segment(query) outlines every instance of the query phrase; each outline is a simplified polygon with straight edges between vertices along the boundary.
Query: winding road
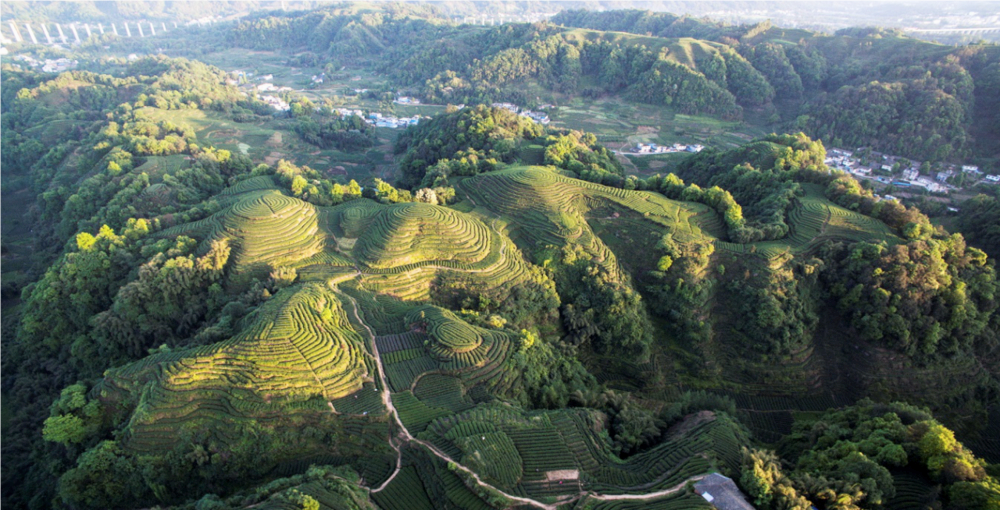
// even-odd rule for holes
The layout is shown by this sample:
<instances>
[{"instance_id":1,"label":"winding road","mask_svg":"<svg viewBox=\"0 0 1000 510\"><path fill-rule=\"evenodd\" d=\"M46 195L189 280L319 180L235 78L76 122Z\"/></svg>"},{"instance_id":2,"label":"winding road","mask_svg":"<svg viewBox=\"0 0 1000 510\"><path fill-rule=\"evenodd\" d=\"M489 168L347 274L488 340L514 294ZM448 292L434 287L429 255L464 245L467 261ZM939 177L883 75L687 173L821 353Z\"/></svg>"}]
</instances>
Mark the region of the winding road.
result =
<instances>
[{"instance_id":1,"label":"winding road","mask_svg":"<svg viewBox=\"0 0 1000 510\"><path fill-rule=\"evenodd\" d=\"M690 482L702 480L707 474L693 476L668 489L642 494L624 494L612 495L583 491L576 495L560 497L554 505L532 499L509 494L486 482L475 472L457 461L431 443L414 437L402 422L392 401L387 379L378 349L375 332L362 320L357 301L339 289L336 284L331 284L332 291L351 303L351 314L356 322L365 330L369 339L381 386L380 390L383 403L398 427L398 433L394 436L398 443L390 440L390 444L397 453L397 462L394 471L380 486L371 489L372 493L381 492L397 476L402 467L402 454L401 445L406 444L415 444L421 446L437 457L473 479L480 486L507 499L512 504L529 506L546 510L557 510L558 506L583 498L603 500L621 500L640 501L660 498L680 491Z\"/></svg>"}]
</instances>

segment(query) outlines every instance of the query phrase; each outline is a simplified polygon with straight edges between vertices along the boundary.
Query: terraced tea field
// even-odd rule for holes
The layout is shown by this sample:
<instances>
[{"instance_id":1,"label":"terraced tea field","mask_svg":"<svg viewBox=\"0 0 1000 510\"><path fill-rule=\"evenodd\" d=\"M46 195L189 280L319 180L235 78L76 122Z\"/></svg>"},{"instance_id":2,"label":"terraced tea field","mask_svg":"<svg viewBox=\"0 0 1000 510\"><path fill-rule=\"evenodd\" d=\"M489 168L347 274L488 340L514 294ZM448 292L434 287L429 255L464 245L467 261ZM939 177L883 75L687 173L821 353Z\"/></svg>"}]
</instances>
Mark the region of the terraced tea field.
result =
<instances>
[{"instance_id":1,"label":"terraced tea field","mask_svg":"<svg viewBox=\"0 0 1000 510\"><path fill-rule=\"evenodd\" d=\"M831 202L823 196L822 188L817 184L803 183L804 196L798 197L787 215L791 233L785 239L747 244L743 245L719 240L715 241L716 247L737 254L756 253L768 258L773 258L782 253L789 252L796 254L809 252L827 240L852 242L859 241L875 242L883 240L893 243L901 241L883 222L846 209Z\"/></svg>"},{"instance_id":2,"label":"terraced tea field","mask_svg":"<svg viewBox=\"0 0 1000 510\"><path fill-rule=\"evenodd\" d=\"M275 468L285 473L302 472L304 459L355 466L381 506L393 508L397 497L412 497L414 507L427 507L430 491L468 508L485 506L482 490L525 506L553 509L553 501L571 502L587 494L587 504L611 508L632 508L641 503L669 509L694 502L677 488L714 470L736 470L746 436L728 419L704 418L685 432L623 462L600 435L600 421L590 410L526 411L498 402L519 390L521 382L512 358L518 341L512 332L473 326L452 311L430 304L430 291L441 276L460 276L473 288L486 290L515 285L530 277L523 251L543 246L578 245L612 274L624 275L616 256L587 223L596 212L628 212L629 220L655 234L669 232L680 243L712 241L723 250L768 256L785 251L807 252L824 239L877 239L891 236L883 225L830 204L811 186L791 213L792 234L788 239L742 246L722 241L718 216L704 205L669 200L656 193L617 189L573 179L543 167L519 167L465 179L460 186L467 212L420 203L386 205L362 198L333 207L317 207L283 193L271 176L244 179L215 197L222 209L203 219L156 232L163 239L185 234L205 245L223 238L234 248L223 283L238 289L280 267L296 268L297 279L239 322L238 332L228 340L207 346L163 352L110 371L95 393L126 410L122 443L128 450L148 455L171 450L183 428L199 427L224 446L241 440L229 435L234 423L279 428L307 422L334 429L348 443L322 446L306 441ZM410 467L414 450L435 463L434 487ZM778 426L786 402L777 402L778 411L753 415L751 428Z\"/></svg>"},{"instance_id":3,"label":"terraced tea field","mask_svg":"<svg viewBox=\"0 0 1000 510\"><path fill-rule=\"evenodd\" d=\"M365 349L360 337L350 326L336 296L322 285L306 284L285 289L252 314L249 326L230 340L199 348L162 353L108 372L99 390L108 394L123 405L134 409L127 431L126 446L137 451L154 451L173 448L183 427L195 424L210 428L225 421L274 419L285 413L336 412L330 401L358 392L373 377L364 361Z\"/></svg>"}]
</instances>

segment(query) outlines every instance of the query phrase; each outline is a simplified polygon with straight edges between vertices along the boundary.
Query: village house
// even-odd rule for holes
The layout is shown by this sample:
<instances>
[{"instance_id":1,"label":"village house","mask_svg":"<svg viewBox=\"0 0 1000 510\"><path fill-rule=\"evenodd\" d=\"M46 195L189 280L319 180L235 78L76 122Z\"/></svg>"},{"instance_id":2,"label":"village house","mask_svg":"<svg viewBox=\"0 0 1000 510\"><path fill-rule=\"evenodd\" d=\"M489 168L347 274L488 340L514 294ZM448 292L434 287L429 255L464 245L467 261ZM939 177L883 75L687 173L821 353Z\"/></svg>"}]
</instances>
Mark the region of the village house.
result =
<instances>
[{"instance_id":1,"label":"village house","mask_svg":"<svg viewBox=\"0 0 1000 510\"><path fill-rule=\"evenodd\" d=\"M262 101L266 103L276 110L279 111L286 111L290 110L290 105L283 100L277 97L269 95L261 96Z\"/></svg>"},{"instance_id":2,"label":"village house","mask_svg":"<svg viewBox=\"0 0 1000 510\"><path fill-rule=\"evenodd\" d=\"M492 106L498 108L502 108L510 111L514 113L518 113L521 109L519 107L513 104L509 103L492 103L491 107Z\"/></svg>"},{"instance_id":3,"label":"village house","mask_svg":"<svg viewBox=\"0 0 1000 510\"><path fill-rule=\"evenodd\" d=\"M945 171L937 173L936 179L941 182L945 182L956 174L952 171Z\"/></svg>"}]
</instances>

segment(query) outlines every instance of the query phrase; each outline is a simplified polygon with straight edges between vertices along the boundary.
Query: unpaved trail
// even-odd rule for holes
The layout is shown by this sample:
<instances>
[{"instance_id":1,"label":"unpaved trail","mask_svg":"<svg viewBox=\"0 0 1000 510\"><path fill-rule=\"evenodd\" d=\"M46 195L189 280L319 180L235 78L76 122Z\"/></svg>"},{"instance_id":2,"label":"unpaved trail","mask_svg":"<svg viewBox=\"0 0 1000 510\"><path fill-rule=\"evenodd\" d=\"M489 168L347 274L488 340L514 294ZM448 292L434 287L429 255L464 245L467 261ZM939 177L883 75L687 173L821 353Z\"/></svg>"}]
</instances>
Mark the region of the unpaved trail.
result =
<instances>
[{"instance_id":1,"label":"unpaved trail","mask_svg":"<svg viewBox=\"0 0 1000 510\"><path fill-rule=\"evenodd\" d=\"M374 331L365 323L360 314L357 301L334 285L330 285L334 292L351 303L351 313L355 321L362 326L368 335L382 388L380 390L383 403L396 424L399 431L395 437L401 441L399 445L390 439L390 444L397 453L397 464L391 475L378 487L371 489L372 493L383 491L400 471L402 466L401 443L412 443L422 446L435 456L469 476L480 486L504 497L511 503L549 510L557 510L559 506L583 498L590 498L604 500L630 500L637 501L655 499L675 493L683 489L689 482L702 480L707 474L690 477L672 488L644 494L607 495L584 491L574 496L565 496L558 499L556 504L548 504L532 499L513 495L505 492L484 481L477 473L457 461L431 443L416 438L410 433L401 420L397 411L393 404L386 375L379 353Z\"/></svg>"}]
</instances>

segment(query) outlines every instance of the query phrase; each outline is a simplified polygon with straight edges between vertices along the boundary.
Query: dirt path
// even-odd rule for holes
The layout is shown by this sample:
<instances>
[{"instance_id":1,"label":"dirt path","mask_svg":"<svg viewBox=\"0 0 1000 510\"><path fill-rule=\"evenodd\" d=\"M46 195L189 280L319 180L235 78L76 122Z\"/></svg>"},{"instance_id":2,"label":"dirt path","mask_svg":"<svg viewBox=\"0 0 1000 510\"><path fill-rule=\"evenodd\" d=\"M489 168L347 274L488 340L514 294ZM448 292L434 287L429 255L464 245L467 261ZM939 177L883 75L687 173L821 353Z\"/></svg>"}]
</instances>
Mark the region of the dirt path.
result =
<instances>
[{"instance_id":1,"label":"dirt path","mask_svg":"<svg viewBox=\"0 0 1000 510\"><path fill-rule=\"evenodd\" d=\"M336 285L331 285L333 291L351 303L351 312L356 322L362 326L368 334L382 387L381 394L383 403L399 429L397 437L403 443L414 443L427 449L430 453L471 477L478 485L506 498L511 502L548 510L557 510L558 506L584 497L606 500L642 500L655 499L672 494L684 488L688 482L700 480L708 475L699 475L689 478L672 488L645 494L605 495L582 491L579 495L559 498L556 504L548 504L532 499L513 495L505 492L484 481L477 473L457 461L431 443L413 437L401 420L392 402L388 384L381 358L379 354L374 332L361 318L357 302L354 298L341 291ZM400 444L389 443L397 453L397 464L391 475L378 487L370 490L374 493L382 491L400 472L402 465Z\"/></svg>"},{"instance_id":2,"label":"dirt path","mask_svg":"<svg viewBox=\"0 0 1000 510\"><path fill-rule=\"evenodd\" d=\"M703 474L690 477L671 488L646 494L633 494L605 495L588 493L588 497L601 500L644 500L662 497L675 493L683 489L690 482L696 482L708 476L708 474Z\"/></svg>"}]
</instances>

